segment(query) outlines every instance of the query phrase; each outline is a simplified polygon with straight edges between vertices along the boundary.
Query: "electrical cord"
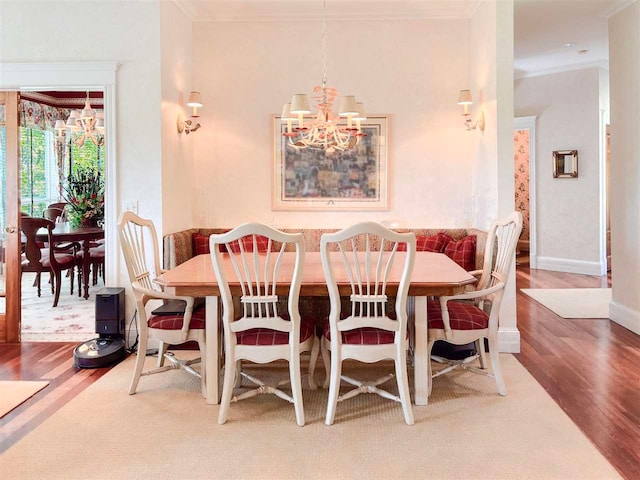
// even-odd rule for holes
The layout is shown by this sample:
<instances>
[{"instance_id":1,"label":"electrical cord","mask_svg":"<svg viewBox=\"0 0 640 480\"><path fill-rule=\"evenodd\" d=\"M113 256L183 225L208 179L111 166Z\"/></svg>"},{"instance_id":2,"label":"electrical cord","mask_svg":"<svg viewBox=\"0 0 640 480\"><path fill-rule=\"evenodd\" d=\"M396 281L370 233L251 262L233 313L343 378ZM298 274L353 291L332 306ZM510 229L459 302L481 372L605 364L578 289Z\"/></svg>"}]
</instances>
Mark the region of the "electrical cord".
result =
<instances>
[{"instance_id":1,"label":"electrical cord","mask_svg":"<svg viewBox=\"0 0 640 480\"><path fill-rule=\"evenodd\" d=\"M137 351L137 347L139 338L139 333L137 329L137 323L134 324L134 322L136 319L137 313L137 309L133 314L132 318L129 323L128 329L127 329L125 341L129 338L130 338L130 333L132 329L132 324L136 325L135 326L136 330L136 337L134 343L130 347L126 348L125 349L126 352L130 354L134 353Z\"/></svg>"}]
</instances>

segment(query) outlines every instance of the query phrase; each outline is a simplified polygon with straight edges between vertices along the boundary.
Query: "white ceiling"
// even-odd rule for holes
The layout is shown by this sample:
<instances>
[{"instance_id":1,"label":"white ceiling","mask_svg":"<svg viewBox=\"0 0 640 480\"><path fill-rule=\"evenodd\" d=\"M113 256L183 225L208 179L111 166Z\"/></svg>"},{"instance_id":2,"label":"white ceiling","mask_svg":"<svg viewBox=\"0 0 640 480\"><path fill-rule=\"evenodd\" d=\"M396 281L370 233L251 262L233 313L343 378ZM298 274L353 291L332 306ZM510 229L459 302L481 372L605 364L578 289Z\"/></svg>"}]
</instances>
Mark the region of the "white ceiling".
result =
<instances>
[{"instance_id":1,"label":"white ceiling","mask_svg":"<svg viewBox=\"0 0 640 480\"><path fill-rule=\"evenodd\" d=\"M606 66L608 62L607 17L635 0L514 0L514 62L515 78L519 77L598 65ZM173 0L194 21L265 21L280 20L315 21L323 16L322 0ZM326 0L326 15L328 20L381 19L469 18L483 0Z\"/></svg>"}]
</instances>

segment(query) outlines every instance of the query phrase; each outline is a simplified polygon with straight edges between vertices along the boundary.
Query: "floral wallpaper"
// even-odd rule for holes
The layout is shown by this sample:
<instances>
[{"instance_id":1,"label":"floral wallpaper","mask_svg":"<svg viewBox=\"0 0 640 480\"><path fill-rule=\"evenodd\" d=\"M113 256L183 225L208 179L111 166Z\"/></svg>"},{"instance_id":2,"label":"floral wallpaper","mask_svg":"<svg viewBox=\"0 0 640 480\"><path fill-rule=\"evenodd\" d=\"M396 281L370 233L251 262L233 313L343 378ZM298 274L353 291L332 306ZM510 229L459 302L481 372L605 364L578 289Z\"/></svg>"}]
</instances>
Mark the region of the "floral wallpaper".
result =
<instances>
[{"instance_id":1,"label":"floral wallpaper","mask_svg":"<svg viewBox=\"0 0 640 480\"><path fill-rule=\"evenodd\" d=\"M520 240L529 240L529 223L530 219L529 194L529 163L530 141L530 130L516 130L514 133L514 150L515 172L515 203L516 209L520 211L523 217L523 228Z\"/></svg>"}]
</instances>

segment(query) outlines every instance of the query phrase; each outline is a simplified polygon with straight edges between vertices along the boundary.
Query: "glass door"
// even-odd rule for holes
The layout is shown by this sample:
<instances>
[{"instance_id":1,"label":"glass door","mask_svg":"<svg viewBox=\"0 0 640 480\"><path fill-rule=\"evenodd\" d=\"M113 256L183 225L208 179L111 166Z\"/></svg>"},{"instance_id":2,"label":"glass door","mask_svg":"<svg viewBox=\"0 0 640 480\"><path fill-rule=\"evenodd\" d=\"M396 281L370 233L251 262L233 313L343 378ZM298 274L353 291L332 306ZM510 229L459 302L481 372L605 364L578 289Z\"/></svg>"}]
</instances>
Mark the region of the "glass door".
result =
<instances>
[{"instance_id":1,"label":"glass door","mask_svg":"<svg viewBox=\"0 0 640 480\"><path fill-rule=\"evenodd\" d=\"M19 202L18 172L19 168L18 129L18 114L19 92L0 92L0 342L20 342L20 247Z\"/></svg>"}]
</instances>

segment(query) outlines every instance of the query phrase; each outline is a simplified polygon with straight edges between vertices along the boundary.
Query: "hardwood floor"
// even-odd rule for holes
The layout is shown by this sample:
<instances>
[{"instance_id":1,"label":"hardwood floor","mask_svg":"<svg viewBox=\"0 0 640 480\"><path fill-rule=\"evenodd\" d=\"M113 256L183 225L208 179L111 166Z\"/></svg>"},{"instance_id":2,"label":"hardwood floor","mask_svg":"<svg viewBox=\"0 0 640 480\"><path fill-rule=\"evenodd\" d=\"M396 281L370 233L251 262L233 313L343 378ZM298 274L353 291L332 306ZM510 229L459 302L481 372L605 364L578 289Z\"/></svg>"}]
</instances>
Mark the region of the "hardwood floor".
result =
<instances>
[{"instance_id":1,"label":"hardwood floor","mask_svg":"<svg viewBox=\"0 0 640 480\"><path fill-rule=\"evenodd\" d=\"M517 290L518 326L521 333L521 353L515 356L519 360L619 472L625 479L640 479L640 337L606 319L563 319ZM31 431L56 411L103 375L109 369L73 370L72 351L76 344L44 343L26 343L21 345L0 343L0 380L25 380L48 379L50 385L0 420L0 453ZM517 268L517 288L607 287L611 279L529 269L525 264Z\"/></svg>"},{"instance_id":2,"label":"hardwood floor","mask_svg":"<svg viewBox=\"0 0 640 480\"><path fill-rule=\"evenodd\" d=\"M521 352L516 357L619 472L627 479L640 479L640 337L608 319L563 319L517 290L518 325L521 335ZM598 277L551 272L519 267L516 276L517 288L532 288L605 287L610 285L610 279Z\"/></svg>"}]
</instances>

